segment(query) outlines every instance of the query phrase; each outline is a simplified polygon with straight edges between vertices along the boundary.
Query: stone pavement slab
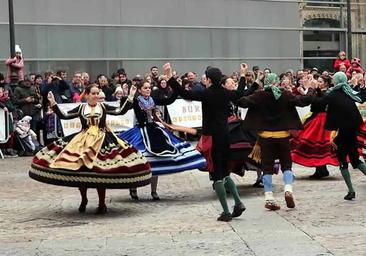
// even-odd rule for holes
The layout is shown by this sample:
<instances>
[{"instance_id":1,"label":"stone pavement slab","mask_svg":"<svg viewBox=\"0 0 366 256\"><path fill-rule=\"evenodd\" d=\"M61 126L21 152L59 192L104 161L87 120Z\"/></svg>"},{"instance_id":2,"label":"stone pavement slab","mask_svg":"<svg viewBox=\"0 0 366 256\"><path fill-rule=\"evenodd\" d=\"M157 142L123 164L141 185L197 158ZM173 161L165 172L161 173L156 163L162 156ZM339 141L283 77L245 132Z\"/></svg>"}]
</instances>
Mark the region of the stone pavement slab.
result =
<instances>
[{"instance_id":1,"label":"stone pavement slab","mask_svg":"<svg viewBox=\"0 0 366 256\"><path fill-rule=\"evenodd\" d=\"M29 179L27 171L31 158L0 159L0 255L126 255L130 256L139 255L272 255L366 255L366 230L365 226L366 198L366 178L355 170L352 174L358 198L352 202L342 200L346 190L339 172L336 168L331 168L331 177L323 181L309 181L306 177L312 173L312 169L295 166L296 179L294 189L297 206L295 210L287 210L284 205L282 194L282 175L275 176L275 195L284 207L279 212L269 212L263 208L262 190L250 187L255 179L255 173L249 172L243 178L234 176L248 210L241 217L229 223L216 222L216 219L220 212L220 206L206 174L196 170L177 174L160 177L158 190L162 200L157 202L151 200L148 186L138 190L141 201L137 202L130 200L127 190L107 190L107 201L109 213L104 216L97 216L93 213L97 205L97 195L94 189L88 190L89 202L86 214L78 214L79 196L77 189L47 185Z\"/></svg>"}]
</instances>

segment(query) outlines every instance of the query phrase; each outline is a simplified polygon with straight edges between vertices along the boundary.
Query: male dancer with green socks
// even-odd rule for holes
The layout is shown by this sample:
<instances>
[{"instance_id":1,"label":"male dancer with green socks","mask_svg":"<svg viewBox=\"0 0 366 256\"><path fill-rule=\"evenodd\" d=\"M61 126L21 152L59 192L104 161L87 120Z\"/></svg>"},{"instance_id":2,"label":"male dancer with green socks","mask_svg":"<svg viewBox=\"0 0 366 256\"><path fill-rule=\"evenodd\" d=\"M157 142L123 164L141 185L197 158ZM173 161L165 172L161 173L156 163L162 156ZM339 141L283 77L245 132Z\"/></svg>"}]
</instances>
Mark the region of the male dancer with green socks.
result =
<instances>
[{"instance_id":1,"label":"male dancer with green socks","mask_svg":"<svg viewBox=\"0 0 366 256\"><path fill-rule=\"evenodd\" d=\"M321 98L316 98L315 101L321 101L327 105L327 114L325 126L327 130L339 131L334 141L340 166L341 173L348 188L348 192L344 198L346 200L351 200L355 198L355 191L353 187L348 167L347 157L348 157L353 167L359 169L362 173L366 175L366 165L359 158L359 154L357 148L357 136L360 126L363 122L361 115L355 103L356 102L363 102L365 97L361 94L365 94L365 90L361 93L354 91L347 82L348 80L346 75L342 72L337 72L333 77L335 84L334 88L329 89L325 96Z\"/></svg>"},{"instance_id":2,"label":"male dancer with green socks","mask_svg":"<svg viewBox=\"0 0 366 256\"><path fill-rule=\"evenodd\" d=\"M263 180L265 195L265 208L272 210L279 210L280 206L274 198L272 190L272 182L273 168L276 159L280 159L281 169L283 170L284 194L286 203L288 208L294 208L295 204L292 185L293 181L292 164L290 149L290 135L289 130L298 130L303 129L303 127L295 107L298 106L305 106L311 104L315 91L311 86L315 86L315 83L306 82L306 87L308 87L308 94L304 96L294 96L290 91L283 90L278 87L279 81L278 76L274 73L270 73L265 80L264 91L258 91L250 96L241 98L236 104L241 107L249 108L245 119L243 125L247 130L258 131L259 139L259 143L261 150L261 161L263 173Z\"/></svg>"},{"instance_id":3,"label":"male dancer with green socks","mask_svg":"<svg viewBox=\"0 0 366 256\"><path fill-rule=\"evenodd\" d=\"M188 91L183 89L174 78L170 78L172 70L170 64L166 63L163 68L164 72L169 79L168 84L184 99L202 101L202 143L208 153L205 157L208 164L208 169L212 169L212 177L214 181L214 188L223 209L223 213L218 217L217 221L229 221L234 217L240 216L245 209L245 207L241 200L234 181L230 178L227 165L228 163L229 143L228 124L229 102L240 98L245 94L249 95L259 87L257 83L248 90L244 92L232 91L227 90L221 86L222 73L219 68L209 67L206 71L207 80L206 89L201 91ZM227 202L225 186L227 187L234 198L235 202L234 211L230 213Z\"/></svg>"}]
</instances>

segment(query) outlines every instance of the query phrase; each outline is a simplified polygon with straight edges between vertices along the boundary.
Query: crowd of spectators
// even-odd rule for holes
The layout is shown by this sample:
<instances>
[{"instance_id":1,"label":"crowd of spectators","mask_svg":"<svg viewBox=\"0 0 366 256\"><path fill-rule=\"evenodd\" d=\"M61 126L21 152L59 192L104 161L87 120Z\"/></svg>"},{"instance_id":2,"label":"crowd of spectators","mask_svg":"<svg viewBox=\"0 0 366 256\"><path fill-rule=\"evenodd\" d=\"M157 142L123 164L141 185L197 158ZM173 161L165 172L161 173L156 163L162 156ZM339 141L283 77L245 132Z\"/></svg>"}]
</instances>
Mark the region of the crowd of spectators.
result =
<instances>
[{"instance_id":1,"label":"crowd of spectators","mask_svg":"<svg viewBox=\"0 0 366 256\"><path fill-rule=\"evenodd\" d=\"M100 89L100 101L117 101L128 95L131 85L145 81L149 81L153 89L152 96L157 97L169 97L172 91L167 84L166 78L160 74L158 66L153 66L143 75L136 75L130 79L124 68L119 69L110 76L100 74L96 76L95 81L91 81L91 76L86 72L74 72L70 81L66 70L50 71L42 73L31 73L24 76L24 64L19 46L16 50L16 57L7 59L4 63L9 67L6 75L0 73L0 107L12 114L13 127L25 116L31 117L30 128L36 133L38 142L40 146L62 135L61 125L58 119L47 104L47 98L48 92L52 92L57 103L85 102L84 88L91 83L97 83ZM317 80L323 76L331 76L334 72L341 71L347 74L350 84L356 91L366 86L366 77L359 58L347 59L346 52L341 51L334 63L334 71L324 70L320 67L306 68L294 71L289 69L279 75L281 88L292 91L295 95L305 93L302 84L304 78L310 78ZM239 70L227 75L223 81L231 83L234 88L240 90L245 90L246 88L238 88L239 79L244 76L248 88L255 81L259 72L263 72L265 76L272 72L270 68L254 66L250 68L241 66ZM205 90L205 74L198 78L196 73L192 71L180 74L174 70L173 75L186 90ZM11 135L7 143L0 145L6 155L15 156L22 151L17 142L16 130L10 129ZM16 86L11 86L11 68L15 72L19 81ZM25 152L25 154L32 154L35 152Z\"/></svg>"}]
</instances>

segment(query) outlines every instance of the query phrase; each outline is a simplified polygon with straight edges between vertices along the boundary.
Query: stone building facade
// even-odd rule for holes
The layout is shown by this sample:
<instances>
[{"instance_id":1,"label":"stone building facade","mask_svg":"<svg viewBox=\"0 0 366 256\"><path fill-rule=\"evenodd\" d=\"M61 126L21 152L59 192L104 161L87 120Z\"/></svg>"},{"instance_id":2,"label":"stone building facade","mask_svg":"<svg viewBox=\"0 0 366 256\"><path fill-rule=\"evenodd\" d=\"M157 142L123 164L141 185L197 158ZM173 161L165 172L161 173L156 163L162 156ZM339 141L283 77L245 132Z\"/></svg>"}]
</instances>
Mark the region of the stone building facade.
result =
<instances>
[{"instance_id":1,"label":"stone building facade","mask_svg":"<svg viewBox=\"0 0 366 256\"><path fill-rule=\"evenodd\" d=\"M301 46L304 58L304 67L310 67L317 66L326 69L332 70L333 59L341 49L347 51L347 11L346 6L339 5L336 0L334 5L329 0L324 3L300 3L300 23L304 30L302 33ZM361 58L364 67L366 63L366 35L361 33L366 33L366 3L362 0L353 0L351 10L352 30L354 33L352 36L352 56Z\"/></svg>"}]
</instances>

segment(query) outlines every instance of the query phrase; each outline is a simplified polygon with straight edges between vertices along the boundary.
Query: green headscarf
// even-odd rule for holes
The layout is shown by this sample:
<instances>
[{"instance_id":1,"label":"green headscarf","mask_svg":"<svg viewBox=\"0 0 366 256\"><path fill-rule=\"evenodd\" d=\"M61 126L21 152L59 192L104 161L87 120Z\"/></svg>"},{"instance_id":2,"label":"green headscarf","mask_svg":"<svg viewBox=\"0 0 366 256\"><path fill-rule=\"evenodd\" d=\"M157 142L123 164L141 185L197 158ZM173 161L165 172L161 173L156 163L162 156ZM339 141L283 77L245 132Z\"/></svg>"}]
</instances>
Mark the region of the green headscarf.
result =
<instances>
[{"instance_id":1,"label":"green headscarf","mask_svg":"<svg viewBox=\"0 0 366 256\"><path fill-rule=\"evenodd\" d=\"M264 90L267 91L271 90L276 100L277 100L281 97L282 93L282 92L279 87L278 87L275 85L273 85L273 82L279 83L279 79L277 75L278 74L273 73L269 73L265 79L264 84Z\"/></svg>"},{"instance_id":2,"label":"green headscarf","mask_svg":"<svg viewBox=\"0 0 366 256\"><path fill-rule=\"evenodd\" d=\"M348 80L346 74L343 72L338 72L334 74L333 78L335 82L335 86L331 88L327 91L327 94L333 91L333 90L337 90L342 89L345 94L346 94L356 102L362 102L362 100L360 97L360 93L356 91L353 90L348 83Z\"/></svg>"}]
</instances>

